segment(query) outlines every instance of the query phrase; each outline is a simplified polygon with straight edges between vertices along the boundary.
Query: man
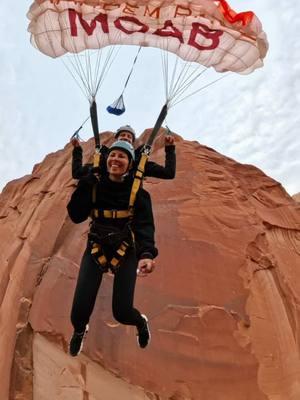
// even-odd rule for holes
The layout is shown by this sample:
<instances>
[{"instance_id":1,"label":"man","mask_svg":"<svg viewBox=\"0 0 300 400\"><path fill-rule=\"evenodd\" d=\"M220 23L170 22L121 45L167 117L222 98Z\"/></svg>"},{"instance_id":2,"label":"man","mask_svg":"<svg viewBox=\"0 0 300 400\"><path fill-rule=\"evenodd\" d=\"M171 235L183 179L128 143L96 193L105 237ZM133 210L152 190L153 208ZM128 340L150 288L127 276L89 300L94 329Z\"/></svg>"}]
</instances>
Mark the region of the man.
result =
<instances>
[{"instance_id":1,"label":"man","mask_svg":"<svg viewBox=\"0 0 300 400\"><path fill-rule=\"evenodd\" d=\"M146 164L144 176L154 177L161 179L174 179L176 171L176 163L175 142L174 137L170 135L165 135L165 166L162 166L152 161L148 161ZM75 179L79 179L93 170L93 164L88 164L82 165L82 148L79 143L78 139L72 139L71 142L73 146L72 161L72 177ZM128 142L133 145L135 141L136 137L134 129L128 125L120 127L115 133L115 140L123 140ZM105 161L108 151L108 146L102 146L101 151L102 161L100 167L101 172L105 171ZM135 167L138 165L143 145L135 149Z\"/></svg>"}]
</instances>

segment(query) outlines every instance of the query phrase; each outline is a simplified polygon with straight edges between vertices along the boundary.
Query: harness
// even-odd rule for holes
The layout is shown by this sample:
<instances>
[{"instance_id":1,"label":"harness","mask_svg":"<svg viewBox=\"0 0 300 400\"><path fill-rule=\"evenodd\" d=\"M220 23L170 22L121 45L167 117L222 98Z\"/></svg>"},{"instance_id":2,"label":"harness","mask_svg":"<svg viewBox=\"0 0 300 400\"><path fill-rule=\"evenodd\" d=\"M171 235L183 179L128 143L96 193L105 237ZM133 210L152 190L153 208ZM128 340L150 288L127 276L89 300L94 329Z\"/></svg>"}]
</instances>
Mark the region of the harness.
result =
<instances>
[{"instance_id":1,"label":"harness","mask_svg":"<svg viewBox=\"0 0 300 400\"><path fill-rule=\"evenodd\" d=\"M145 166L149 156L152 144L168 112L168 102L162 108L158 118L145 146L144 146L134 178L127 210L100 210L95 207L92 211L91 217L94 220L100 217L111 219L120 218L128 218L129 222L128 224L129 228L134 215L134 206L137 193L141 185L144 176ZM109 261L103 252L102 243L92 242L92 254L104 272L110 269L114 272L116 271L125 255L130 245L126 240L123 240L113 257ZM93 97L90 108L90 113L94 136L96 150L94 156L94 171L100 171L100 163L101 159L99 131L98 126L97 107L95 99ZM92 201L96 207L96 194L97 184L95 184L93 188ZM99 172L96 172L96 174L99 180ZM133 242L134 244L134 238L132 233Z\"/></svg>"},{"instance_id":2,"label":"harness","mask_svg":"<svg viewBox=\"0 0 300 400\"><path fill-rule=\"evenodd\" d=\"M129 234L126 238L122 239L120 244L112 257L108 258L104 253L103 244L102 242L108 239L114 239L113 236L118 234L108 233L106 236L99 240L95 240L91 239L90 242L92 246L91 253L96 261L100 266L103 272L108 272L109 268L114 273L116 272L127 252L127 251L135 242L134 234L131 228L131 224L134 214L134 207L138 190L140 189L144 176L145 168L150 152L150 147L144 145L138 165L135 172L130 194L128 208L127 210L105 210L94 207L91 212L92 224L99 218L112 219L128 219L128 223L124 227L129 229ZM101 156L100 150L94 154L94 168L99 168ZM96 206L97 192L97 183L95 183L92 190L92 202L94 206Z\"/></svg>"}]
</instances>

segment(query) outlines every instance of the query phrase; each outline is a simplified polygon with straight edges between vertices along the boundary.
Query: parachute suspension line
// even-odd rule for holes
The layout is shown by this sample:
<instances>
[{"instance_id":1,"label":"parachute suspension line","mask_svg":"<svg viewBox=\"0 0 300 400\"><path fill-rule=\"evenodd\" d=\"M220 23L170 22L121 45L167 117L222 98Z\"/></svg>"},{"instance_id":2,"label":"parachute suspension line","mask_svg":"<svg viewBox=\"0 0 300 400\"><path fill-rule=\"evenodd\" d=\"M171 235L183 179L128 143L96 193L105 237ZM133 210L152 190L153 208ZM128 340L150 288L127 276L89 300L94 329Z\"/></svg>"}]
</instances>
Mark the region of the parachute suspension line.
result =
<instances>
[{"instance_id":1,"label":"parachute suspension line","mask_svg":"<svg viewBox=\"0 0 300 400\"><path fill-rule=\"evenodd\" d=\"M168 49L167 42L164 47L166 50L161 52L162 68L165 87L166 100L169 105L172 105L173 101L178 99L194 82L196 80L208 69L206 67L203 71L203 67L199 66L191 71L192 63L187 61L183 62L183 65L180 69L180 60L177 56L174 63L172 67L170 67L169 58L170 57ZM169 78L171 68L171 77ZM199 69L201 70L199 74Z\"/></svg>"},{"instance_id":2,"label":"parachute suspension line","mask_svg":"<svg viewBox=\"0 0 300 400\"><path fill-rule=\"evenodd\" d=\"M180 82L182 78L183 73L185 69L185 66L183 67L176 78L178 65L179 61L179 58L176 58L176 61L175 66L173 69L173 74L172 79L170 85L170 95L169 100L172 101L172 99L176 94L180 87Z\"/></svg>"},{"instance_id":3,"label":"parachute suspension line","mask_svg":"<svg viewBox=\"0 0 300 400\"><path fill-rule=\"evenodd\" d=\"M210 69L208 67L204 67L200 72L198 72L202 67L199 65L187 78L184 82L181 83L180 88L173 98L172 97L172 102L171 107L192 96L200 91L216 82L223 78L219 78L208 84L201 87L197 90L189 94L183 98L183 93L185 93L194 83L196 81L206 72ZM208 60L209 64L213 56L213 52L212 52ZM186 62L186 64L191 66L191 63Z\"/></svg>"},{"instance_id":4,"label":"parachute suspension line","mask_svg":"<svg viewBox=\"0 0 300 400\"><path fill-rule=\"evenodd\" d=\"M207 68L203 69L198 73L196 72L202 67L197 67L184 81L180 83L180 85L178 89L174 94L171 100L172 102L171 106L173 106L174 102L175 102L192 86L194 82L208 70Z\"/></svg>"},{"instance_id":5,"label":"parachute suspension line","mask_svg":"<svg viewBox=\"0 0 300 400\"><path fill-rule=\"evenodd\" d=\"M65 58L69 60L70 65L73 66L74 72L69 66L64 59L60 58L64 65L75 81L85 96L89 100L90 104L90 116L92 124L95 142L96 151L94 159L99 158L100 150L100 141L98 123L97 111L97 107L95 99L95 95L93 94L92 71L90 55L89 51L84 51L86 74L81 61L81 56L77 53L77 49L70 36L69 41L70 50L72 48L73 56L72 60L70 56ZM48 17L49 24L52 28L52 32L56 32L55 33L59 42L59 38L53 25L52 19ZM97 67L99 70L100 66L101 57L102 50L97 52L97 58L100 57L100 60L97 59ZM87 118L82 125L73 135L73 137L77 137L79 132L83 125L89 118ZM47 30L47 34L49 42L52 43L52 40ZM65 26L68 26L65 19Z\"/></svg>"},{"instance_id":6,"label":"parachute suspension line","mask_svg":"<svg viewBox=\"0 0 300 400\"><path fill-rule=\"evenodd\" d=\"M61 58L62 62L90 103L92 103L102 84L116 56L113 58L114 53L118 52L116 48L111 48L106 56L103 55L103 48L95 51L97 53L95 63L92 62L91 57L93 57L93 54L91 54L91 50L85 50L84 57L85 69L83 65L83 60L80 59L81 56L77 54L72 54L72 56L68 57L68 61L72 68L69 66L63 58ZM101 66L103 58L104 58L103 65Z\"/></svg>"},{"instance_id":7,"label":"parachute suspension line","mask_svg":"<svg viewBox=\"0 0 300 400\"><path fill-rule=\"evenodd\" d=\"M82 67L83 70L86 71L85 78L87 85L88 89L89 87L89 92L92 97L93 93L93 82L92 73L91 60L91 56L89 51L84 51L85 68Z\"/></svg>"},{"instance_id":8,"label":"parachute suspension line","mask_svg":"<svg viewBox=\"0 0 300 400\"><path fill-rule=\"evenodd\" d=\"M87 99L89 100L89 99L91 95L91 91L84 78L84 71L80 71L81 67L80 61L78 59L78 55L74 53L73 58L72 60L70 56L65 57L68 61L68 64L65 59L61 58L62 62L73 78L78 86L79 86Z\"/></svg>"},{"instance_id":9,"label":"parachute suspension line","mask_svg":"<svg viewBox=\"0 0 300 400\"><path fill-rule=\"evenodd\" d=\"M176 88L178 84L178 78L176 81L177 66L178 68L179 59L177 56L175 60L175 65L174 65L172 74L170 84L168 84L169 88L169 99L167 100L171 100L172 97L174 92L176 92ZM168 54L167 52L167 56L168 58Z\"/></svg>"},{"instance_id":10,"label":"parachute suspension line","mask_svg":"<svg viewBox=\"0 0 300 400\"><path fill-rule=\"evenodd\" d=\"M102 77L103 69L100 74L100 67L102 62L103 54L102 49L96 51L97 56L94 65L94 69L92 73L92 65L91 56L89 53L89 61L91 80L91 88L92 96L94 99L96 95L102 82ZM105 69L105 66L101 67Z\"/></svg>"},{"instance_id":11,"label":"parachute suspension line","mask_svg":"<svg viewBox=\"0 0 300 400\"><path fill-rule=\"evenodd\" d=\"M195 70L190 73L189 72L191 68L191 64L187 62L185 62L183 66L177 79L176 84L172 93L172 97L171 97L170 101L172 101L182 93L187 90L197 77L193 79L192 80L192 76L196 73ZM198 70L201 67L197 67ZM202 70L201 75L203 72Z\"/></svg>"},{"instance_id":12,"label":"parachute suspension line","mask_svg":"<svg viewBox=\"0 0 300 400\"><path fill-rule=\"evenodd\" d=\"M167 122L166 120L165 129L165 135L173 135L173 134L172 130L168 127Z\"/></svg>"},{"instance_id":13,"label":"parachute suspension line","mask_svg":"<svg viewBox=\"0 0 300 400\"><path fill-rule=\"evenodd\" d=\"M88 121L89 118L90 120L90 116L88 116L81 125L74 133L71 137L71 139L77 139L81 138L79 136L79 131L83 128L84 124Z\"/></svg>"},{"instance_id":14,"label":"parachute suspension line","mask_svg":"<svg viewBox=\"0 0 300 400\"><path fill-rule=\"evenodd\" d=\"M169 98L169 86L168 88L169 74L168 57L163 55L165 54L163 50L161 52L161 60L162 66L163 78L165 89L165 96L167 102Z\"/></svg>"},{"instance_id":15,"label":"parachute suspension line","mask_svg":"<svg viewBox=\"0 0 300 400\"><path fill-rule=\"evenodd\" d=\"M85 90L85 85L81 86L72 70L70 68L66 63L62 57L59 57L59 58L73 78L78 86L80 90L81 90L85 97L87 97L87 94ZM47 20L47 25L49 22L49 26L52 28L51 33L54 33L58 42L60 41L57 31L54 26L52 20L50 16L46 16L48 17L45 17L45 23ZM48 30L44 33L47 35L47 39L48 41L51 45L53 53L56 54L55 51L55 46L53 46L53 41L51 36L50 35L50 31ZM74 46L71 42L71 45L74 49Z\"/></svg>"},{"instance_id":16,"label":"parachute suspension line","mask_svg":"<svg viewBox=\"0 0 300 400\"><path fill-rule=\"evenodd\" d=\"M174 61L173 66L169 68L170 65L169 60L170 55L169 52L172 53L169 48L167 39L162 47L166 50L161 53L163 75L165 87L166 101L169 106L172 107L177 104L207 87L218 81L220 79L217 79L207 85L205 85L191 93L184 96L195 82L206 72L210 69L200 64L187 61L182 61L182 68L179 67L180 59L178 56ZM206 61L208 65L211 64L212 58L214 57L214 53L210 52L209 56ZM187 58L192 58L193 49L190 49L190 53L185 54ZM196 68L193 67L195 64Z\"/></svg>"},{"instance_id":17,"label":"parachute suspension line","mask_svg":"<svg viewBox=\"0 0 300 400\"><path fill-rule=\"evenodd\" d=\"M173 78L171 83L170 90L171 93L169 98L170 102L172 101L174 97L176 97L178 92L180 92L182 87L185 86L185 83L190 80L192 76L195 71L188 75L191 68L192 63L191 62L183 61L183 66L180 71L179 74L176 74L177 68L180 61L180 57L176 57L176 63L174 68L173 69ZM168 58L169 49L168 47L166 55ZM173 84L173 82L176 78L175 84ZM174 77L177 75L177 78Z\"/></svg>"},{"instance_id":18,"label":"parachute suspension line","mask_svg":"<svg viewBox=\"0 0 300 400\"><path fill-rule=\"evenodd\" d=\"M142 48L142 46L139 46L138 50L133 62L131 69L124 85L124 86L123 90L121 94L122 96L126 88L132 74L136 63L140 52Z\"/></svg>"},{"instance_id":19,"label":"parachute suspension line","mask_svg":"<svg viewBox=\"0 0 300 400\"><path fill-rule=\"evenodd\" d=\"M96 61L94 65L94 69L92 73L92 67L91 56L89 53L89 63L90 69L91 79L92 95L95 96L96 96L98 90L100 85L99 83L99 87L97 84L101 78L101 75L99 79L99 73L101 64L102 56L102 51L97 51L97 56ZM94 79L92 79L92 78L94 75Z\"/></svg>"},{"instance_id":20,"label":"parachute suspension line","mask_svg":"<svg viewBox=\"0 0 300 400\"><path fill-rule=\"evenodd\" d=\"M59 57L59 58L67 70L70 74L81 91L88 100L90 95L88 89L87 91L87 86L83 78L84 74L84 70L83 69L73 41L69 38L68 42L70 47L72 50L72 59L70 55L66 55L65 57ZM52 27L52 32L54 32L56 36L58 42L60 41L59 34L58 36L57 31L53 25L51 17L47 17L49 22ZM66 17L63 21L67 27L67 22ZM65 61L68 60L68 63ZM48 36L49 40L51 40ZM48 31L47 34L48 35Z\"/></svg>"},{"instance_id":21,"label":"parachute suspension line","mask_svg":"<svg viewBox=\"0 0 300 400\"><path fill-rule=\"evenodd\" d=\"M72 58L74 59L75 63L70 58L70 63L71 63L78 76L86 90L88 100L91 102L95 96L95 80L97 79L97 75L92 70L92 63L91 56L95 53L97 54L97 58L96 63L98 63L101 59L102 53L102 49L94 51L87 49L85 49L82 55L78 54L74 51Z\"/></svg>"},{"instance_id":22,"label":"parachute suspension line","mask_svg":"<svg viewBox=\"0 0 300 400\"><path fill-rule=\"evenodd\" d=\"M229 76L231 74L229 73L225 75L224 75L219 78L214 80L211 82L203 86L191 93L177 101L170 106L172 107L180 103L190 97L200 92L208 87L225 78Z\"/></svg>"},{"instance_id":23,"label":"parachute suspension line","mask_svg":"<svg viewBox=\"0 0 300 400\"><path fill-rule=\"evenodd\" d=\"M176 57L176 61L171 78L171 83L169 83L169 56L168 52L169 50L168 46L168 42L169 41L165 40L163 46L163 50L161 50L161 59L163 76L165 91L166 102L169 102L172 96L174 77L176 72L177 64L178 59Z\"/></svg>"},{"instance_id":24,"label":"parachute suspension line","mask_svg":"<svg viewBox=\"0 0 300 400\"><path fill-rule=\"evenodd\" d=\"M94 95L96 96L111 67L117 56L119 52L120 48L120 46L111 46L111 47L108 51L108 55L105 57L104 64L102 68L100 76L97 80L97 84L94 91Z\"/></svg>"},{"instance_id":25,"label":"parachute suspension line","mask_svg":"<svg viewBox=\"0 0 300 400\"><path fill-rule=\"evenodd\" d=\"M209 70L209 68L198 64L197 68L196 68L180 83L180 87L174 95L170 103L170 108L176 105L182 101L196 94L220 80L224 78L225 76L218 78L194 91L190 93L185 96L182 95L187 92L194 83L199 80L202 75ZM212 59L214 55L212 51L207 61L210 65ZM185 68L188 64L188 69L190 69L193 63L185 61Z\"/></svg>"},{"instance_id":26,"label":"parachute suspension line","mask_svg":"<svg viewBox=\"0 0 300 400\"><path fill-rule=\"evenodd\" d=\"M177 72L179 68L179 64L180 60L179 57L175 57L175 62L173 66L171 71L169 60L170 55L169 50L168 42L169 41L165 40L164 45L164 50L161 51L162 66L165 88L166 98L166 102L169 104L177 90L177 88L180 82L180 77L183 71L178 74ZM176 76L179 75L179 77Z\"/></svg>"},{"instance_id":27,"label":"parachute suspension line","mask_svg":"<svg viewBox=\"0 0 300 400\"><path fill-rule=\"evenodd\" d=\"M109 48L109 55L106 57L105 68L103 71L103 80L104 80L107 74L118 55L120 51L121 47L121 45L111 45ZM115 36L115 40L117 44L120 41L121 33L122 32L117 32L119 33Z\"/></svg>"},{"instance_id":28,"label":"parachute suspension line","mask_svg":"<svg viewBox=\"0 0 300 400\"><path fill-rule=\"evenodd\" d=\"M216 79L209 83L190 93L185 96L182 95L187 92L187 91L204 73L208 71L208 67L198 66L191 73L190 71L192 63L190 62L184 62L184 65L178 75L174 85L174 74L178 68L177 65L177 58L173 68L173 72L172 76L171 83L168 82L169 71L168 70L169 65L168 60L168 54L164 52L162 59L163 68L163 72L166 89L166 93L168 93L167 101L169 108L174 106L185 100L190 97L198 93L204 89L225 78L228 74Z\"/></svg>"},{"instance_id":29,"label":"parachute suspension line","mask_svg":"<svg viewBox=\"0 0 300 400\"><path fill-rule=\"evenodd\" d=\"M94 98L98 92L98 91L102 84L104 79L106 69L108 65L108 62L111 57L113 53L113 51L111 47L104 61L104 64L100 73L100 69L102 58L102 51L97 51L97 58L96 62L94 66L94 76L93 93ZM99 36L97 36L98 46L100 49L102 46L101 40L99 40Z\"/></svg>"},{"instance_id":30,"label":"parachute suspension line","mask_svg":"<svg viewBox=\"0 0 300 400\"><path fill-rule=\"evenodd\" d=\"M171 98L172 102L176 97L178 97L190 87L203 73L207 71L207 67L203 69L203 67L199 65L190 72L190 71L192 67L192 63L187 61L182 62L184 63L180 73L178 77L176 90L173 91L172 100ZM197 71L202 70L199 72Z\"/></svg>"},{"instance_id":31,"label":"parachute suspension line","mask_svg":"<svg viewBox=\"0 0 300 400\"><path fill-rule=\"evenodd\" d=\"M72 49L72 56L67 56L66 59L69 60L70 65L72 65L73 69L77 75L83 86L86 93L86 98L90 101L92 94L91 79L90 70L88 66L90 61L88 60L90 55L88 49L81 54L78 53L78 49L76 48L75 43L68 34L68 39L69 45ZM84 56L85 62L85 68L84 68L82 59ZM67 22L65 19L65 23L67 27Z\"/></svg>"},{"instance_id":32,"label":"parachute suspension line","mask_svg":"<svg viewBox=\"0 0 300 400\"><path fill-rule=\"evenodd\" d=\"M107 111L112 114L116 115L120 115L124 113L126 109L125 106L123 96L124 93L132 74L136 63L140 52L143 46L139 46L138 50L132 64L131 69L126 80L122 91L119 97L110 105L106 108Z\"/></svg>"},{"instance_id":33,"label":"parachute suspension line","mask_svg":"<svg viewBox=\"0 0 300 400\"><path fill-rule=\"evenodd\" d=\"M103 54L102 44L98 36L97 38L99 49L95 50L87 49L79 54L74 42L71 37L72 36L67 35L69 48L71 55L67 55L64 57L59 57L67 70L74 80L81 91L91 104L93 101L113 61L111 61L113 54L120 47L112 45L106 57ZM48 16L48 21L52 28L52 33L56 33L57 29L53 25L51 18ZM66 17L62 21L66 27L68 26ZM47 32L49 42L51 43L51 38ZM61 39L56 34L58 42ZM92 57L96 56L96 60L93 61ZM105 60L101 68L103 57Z\"/></svg>"}]
</instances>

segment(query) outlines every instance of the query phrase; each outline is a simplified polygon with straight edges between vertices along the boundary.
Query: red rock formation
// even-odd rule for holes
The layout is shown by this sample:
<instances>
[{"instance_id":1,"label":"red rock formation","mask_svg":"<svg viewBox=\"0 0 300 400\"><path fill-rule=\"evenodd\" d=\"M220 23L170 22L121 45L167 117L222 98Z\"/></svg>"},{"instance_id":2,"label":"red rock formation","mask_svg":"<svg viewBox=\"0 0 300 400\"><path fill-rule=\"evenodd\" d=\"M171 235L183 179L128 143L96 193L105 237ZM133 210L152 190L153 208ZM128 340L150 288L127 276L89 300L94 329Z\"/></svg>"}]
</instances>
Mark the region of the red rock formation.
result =
<instances>
[{"instance_id":1,"label":"red rock formation","mask_svg":"<svg viewBox=\"0 0 300 400\"><path fill-rule=\"evenodd\" d=\"M196 142L189 142L177 137L178 168L175 181L147 179L145 187L152 193L157 230L157 242L160 252L155 273L145 279L139 278L136 294L136 306L150 316L153 340L150 347L144 350L137 349L134 328L119 325L113 320L111 312L111 296L112 276L106 276L99 293L83 355L75 359L67 356L67 344L72 331L69 319L70 308L80 260L85 244L88 223L74 225L68 218L65 207L75 184L70 176L71 146L47 156L43 162L34 167L33 174L7 184L0 198L0 235L1 239L0 266L0 353L1 399L36 400L117 400L160 399L181 400L298 400L300 396L299 324L300 320L300 207L279 184L253 166L239 164ZM164 159L163 140L161 135L155 145L153 159L161 163ZM94 143L90 141L83 146L85 154L91 154ZM104 142L111 140L111 135L105 133Z\"/></svg>"},{"instance_id":2,"label":"red rock formation","mask_svg":"<svg viewBox=\"0 0 300 400\"><path fill-rule=\"evenodd\" d=\"M292 196L294 199L295 200L298 202L300 202L300 193L298 193Z\"/></svg>"}]
</instances>

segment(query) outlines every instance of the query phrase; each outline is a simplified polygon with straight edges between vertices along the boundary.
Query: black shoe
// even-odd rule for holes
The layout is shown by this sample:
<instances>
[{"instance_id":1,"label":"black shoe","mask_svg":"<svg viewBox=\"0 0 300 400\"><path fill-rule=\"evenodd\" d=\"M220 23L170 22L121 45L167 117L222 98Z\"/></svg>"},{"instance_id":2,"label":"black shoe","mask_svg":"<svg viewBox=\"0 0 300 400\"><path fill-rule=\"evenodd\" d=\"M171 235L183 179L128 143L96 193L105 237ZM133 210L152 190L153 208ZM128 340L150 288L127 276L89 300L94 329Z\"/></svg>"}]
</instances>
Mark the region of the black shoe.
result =
<instances>
[{"instance_id":1,"label":"black shoe","mask_svg":"<svg viewBox=\"0 0 300 400\"><path fill-rule=\"evenodd\" d=\"M79 333L75 331L74 332L69 345L69 351L70 355L74 357L80 354L81 351L83 346L83 342L87 333L89 328L87 324L84 332Z\"/></svg>"},{"instance_id":2,"label":"black shoe","mask_svg":"<svg viewBox=\"0 0 300 400\"><path fill-rule=\"evenodd\" d=\"M150 343L151 337L150 331L149 328L148 321L147 317L143 314L141 315L144 321L144 323L142 327L137 327L138 332L137 335L137 339L139 347L144 348Z\"/></svg>"}]
</instances>

